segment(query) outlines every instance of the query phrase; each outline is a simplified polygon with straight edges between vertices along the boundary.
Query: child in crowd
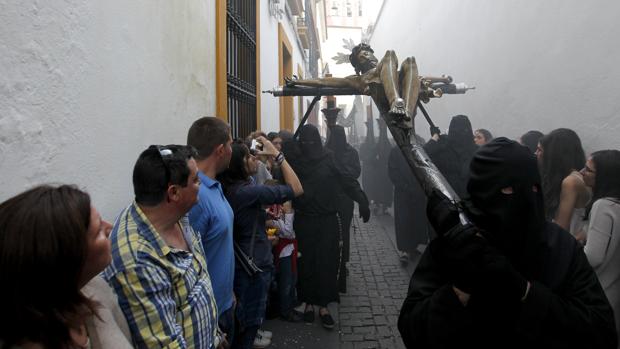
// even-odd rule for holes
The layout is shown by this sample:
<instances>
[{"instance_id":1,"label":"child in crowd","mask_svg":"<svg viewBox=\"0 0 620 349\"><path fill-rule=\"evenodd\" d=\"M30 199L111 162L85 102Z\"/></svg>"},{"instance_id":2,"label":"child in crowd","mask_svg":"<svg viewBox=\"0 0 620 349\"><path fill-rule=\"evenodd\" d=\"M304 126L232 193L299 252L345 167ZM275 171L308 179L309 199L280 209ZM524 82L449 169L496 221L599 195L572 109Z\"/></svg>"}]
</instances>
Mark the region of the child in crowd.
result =
<instances>
[{"instance_id":1,"label":"child in crowd","mask_svg":"<svg viewBox=\"0 0 620 349\"><path fill-rule=\"evenodd\" d=\"M268 229L275 229L278 240L273 249L276 269L276 281L278 294L279 314L285 321L298 322L302 320L301 314L294 310L297 300L296 294L297 266L297 242L293 228L294 216L294 211L290 200L281 205L277 204L272 205L267 208L268 220L266 225ZM276 180L267 180L264 185L277 185L280 183Z\"/></svg>"}]
</instances>

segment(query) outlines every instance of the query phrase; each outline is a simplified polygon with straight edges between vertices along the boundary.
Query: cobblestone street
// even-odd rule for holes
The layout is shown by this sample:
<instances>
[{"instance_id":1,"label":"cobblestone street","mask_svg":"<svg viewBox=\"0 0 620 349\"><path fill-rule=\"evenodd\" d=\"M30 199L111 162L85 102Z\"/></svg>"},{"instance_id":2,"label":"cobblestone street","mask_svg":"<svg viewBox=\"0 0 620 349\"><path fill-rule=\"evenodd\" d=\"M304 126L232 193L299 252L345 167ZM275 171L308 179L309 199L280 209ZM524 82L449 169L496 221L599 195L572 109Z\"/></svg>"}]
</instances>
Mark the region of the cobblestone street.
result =
<instances>
[{"instance_id":1,"label":"cobblestone street","mask_svg":"<svg viewBox=\"0 0 620 349\"><path fill-rule=\"evenodd\" d=\"M412 261L407 268L402 267L399 261L393 231L393 218L390 214L383 216L373 216L370 222L365 224L355 217L351 233L351 252L347 290L347 294L341 294L341 304L330 304L330 309L337 323L334 331L328 331L322 328L319 319L312 325L301 323L292 324L277 320L267 321L263 328L274 332L272 348L297 348L316 349L339 348L345 349L370 348L404 348L397 327L398 314L406 293L410 276L416 261Z\"/></svg>"}]
</instances>

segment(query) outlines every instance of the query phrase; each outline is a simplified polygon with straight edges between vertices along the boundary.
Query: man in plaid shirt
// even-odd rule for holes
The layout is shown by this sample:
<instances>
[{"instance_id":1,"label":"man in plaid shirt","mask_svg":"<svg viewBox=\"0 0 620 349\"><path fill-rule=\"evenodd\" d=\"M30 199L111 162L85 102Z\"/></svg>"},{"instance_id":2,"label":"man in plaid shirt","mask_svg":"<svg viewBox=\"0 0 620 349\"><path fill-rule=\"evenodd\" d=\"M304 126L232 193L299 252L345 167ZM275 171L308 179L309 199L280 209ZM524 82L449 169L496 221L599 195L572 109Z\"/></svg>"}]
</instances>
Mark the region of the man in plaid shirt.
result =
<instances>
[{"instance_id":1,"label":"man in plaid shirt","mask_svg":"<svg viewBox=\"0 0 620 349\"><path fill-rule=\"evenodd\" d=\"M186 215L196 202L199 185L196 164L193 158L194 151L192 147L171 145L167 146L151 146L140 155L134 168L133 178L135 201L124 210L117 219L111 234L113 261L104 272L104 277L117 294L119 304L129 324L134 345L138 348L213 348L218 341L217 308L200 238L192 229Z\"/></svg>"}]
</instances>

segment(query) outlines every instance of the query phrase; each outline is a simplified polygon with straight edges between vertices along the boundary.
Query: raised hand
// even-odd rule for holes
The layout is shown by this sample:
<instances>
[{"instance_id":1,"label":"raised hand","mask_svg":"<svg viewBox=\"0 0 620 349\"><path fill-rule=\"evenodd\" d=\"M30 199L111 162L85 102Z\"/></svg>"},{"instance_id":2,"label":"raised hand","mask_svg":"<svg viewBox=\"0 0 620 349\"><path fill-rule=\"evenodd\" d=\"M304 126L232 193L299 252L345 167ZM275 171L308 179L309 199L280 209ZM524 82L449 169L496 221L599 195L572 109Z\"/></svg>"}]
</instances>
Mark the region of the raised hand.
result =
<instances>
[{"instance_id":1,"label":"raised hand","mask_svg":"<svg viewBox=\"0 0 620 349\"><path fill-rule=\"evenodd\" d=\"M370 209L368 205L364 205L360 204L359 209L360 218L362 218L363 222L366 223L369 221L371 213L370 214Z\"/></svg>"},{"instance_id":2,"label":"raised hand","mask_svg":"<svg viewBox=\"0 0 620 349\"><path fill-rule=\"evenodd\" d=\"M274 145L266 138L262 136L260 136L255 139L262 145L262 150L258 151L257 154L260 155L266 155L275 157L276 156L280 153Z\"/></svg>"},{"instance_id":3,"label":"raised hand","mask_svg":"<svg viewBox=\"0 0 620 349\"><path fill-rule=\"evenodd\" d=\"M460 225L459 211L456 205L438 189L434 189L428 200L427 207L427 216L436 233L440 236L446 234L449 230L458 225Z\"/></svg>"}]
</instances>

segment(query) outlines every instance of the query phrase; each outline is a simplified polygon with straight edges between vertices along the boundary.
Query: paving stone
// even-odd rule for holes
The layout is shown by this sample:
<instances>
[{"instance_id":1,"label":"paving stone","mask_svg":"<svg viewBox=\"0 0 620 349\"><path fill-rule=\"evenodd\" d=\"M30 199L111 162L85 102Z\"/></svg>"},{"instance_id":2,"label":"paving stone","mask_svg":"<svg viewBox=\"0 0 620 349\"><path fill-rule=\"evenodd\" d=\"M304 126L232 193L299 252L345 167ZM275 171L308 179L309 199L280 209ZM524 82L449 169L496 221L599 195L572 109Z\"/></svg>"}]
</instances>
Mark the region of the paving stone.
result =
<instances>
[{"instance_id":1,"label":"paving stone","mask_svg":"<svg viewBox=\"0 0 620 349\"><path fill-rule=\"evenodd\" d=\"M377 331L376 330L374 326L364 326L360 327L353 327L353 333L358 334L373 334Z\"/></svg>"},{"instance_id":2,"label":"paving stone","mask_svg":"<svg viewBox=\"0 0 620 349\"><path fill-rule=\"evenodd\" d=\"M377 339L377 337L375 333L371 333L373 334L364 334L364 337L365 341L376 341Z\"/></svg>"},{"instance_id":3,"label":"paving stone","mask_svg":"<svg viewBox=\"0 0 620 349\"><path fill-rule=\"evenodd\" d=\"M392 339L379 339L378 341L379 345L378 348L383 348L388 349L386 348L392 349L404 347L401 343L401 346L399 347L396 342Z\"/></svg>"},{"instance_id":4,"label":"paving stone","mask_svg":"<svg viewBox=\"0 0 620 349\"><path fill-rule=\"evenodd\" d=\"M388 323L388 321L385 316L375 316L373 320L376 325L387 325Z\"/></svg>"},{"instance_id":5,"label":"paving stone","mask_svg":"<svg viewBox=\"0 0 620 349\"><path fill-rule=\"evenodd\" d=\"M359 342L364 340L364 336L361 334L343 334L341 340L342 338L342 342Z\"/></svg>"},{"instance_id":6,"label":"paving stone","mask_svg":"<svg viewBox=\"0 0 620 349\"><path fill-rule=\"evenodd\" d=\"M379 336L384 337L389 337L393 335L393 333L390 327L384 325L382 326L377 326L376 328L377 332L376 332Z\"/></svg>"},{"instance_id":7,"label":"paving stone","mask_svg":"<svg viewBox=\"0 0 620 349\"><path fill-rule=\"evenodd\" d=\"M349 326L340 326L340 329L341 333L346 334L352 334L353 332L353 328ZM341 323L342 321L342 316L341 318Z\"/></svg>"},{"instance_id":8,"label":"paving stone","mask_svg":"<svg viewBox=\"0 0 620 349\"><path fill-rule=\"evenodd\" d=\"M354 348L357 349L374 349L379 348L379 343L375 341L370 341L371 340L368 341L357 343L354 344Z\"/></svg>"},{"instance_id":9,"label":"paving stone","mask_svg":"<svg viewBox=\"0 0 620 349\"><path fill-rule=\"evenodd\" d=\"M345 314L354 313L358 313L358 308L354 306L348 306L344 307L343 306L339 307L339 312Z\"/></svg>"}]
</instances>

